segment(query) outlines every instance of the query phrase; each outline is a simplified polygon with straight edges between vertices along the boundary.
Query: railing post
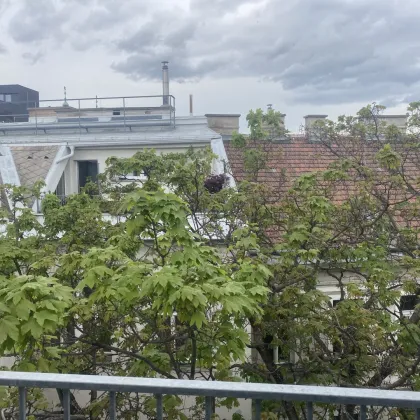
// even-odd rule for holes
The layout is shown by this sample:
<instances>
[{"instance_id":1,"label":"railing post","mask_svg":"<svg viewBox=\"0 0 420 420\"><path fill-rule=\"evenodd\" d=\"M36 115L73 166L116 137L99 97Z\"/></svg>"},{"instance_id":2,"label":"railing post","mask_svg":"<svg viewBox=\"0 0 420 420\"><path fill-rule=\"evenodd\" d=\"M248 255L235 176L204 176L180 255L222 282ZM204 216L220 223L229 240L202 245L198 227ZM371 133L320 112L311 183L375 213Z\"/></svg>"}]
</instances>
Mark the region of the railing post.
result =
<instances>
[{"instance_id":1,"label":"railing post","mask_svg":"<svg viewBox=\"0 0 420 420\"><path fill-rule=\"evenodd\" d=\"M306 403L307 415L307 420L313 420L313 404L312 402L308 402Z\"/></svg>"},{"instance_id":2,"label":"railing post","mask_svg":"<svg viewBox=\"0 0 420 420\"><path fill-rule=\"evenodd\" d=\"M360 420L366 420L366 406L362 405L361 407L360 405Z\"/></svg>"},{"instance_id":3,"label":"railing post","mask_svg":"<svg viewBox=\"0 0 420 420\"><path fill-rule=\"evenodd\" d=\"M116 420L116 392L112 391L109 394L109 410L110 420Z\"/></svg>"},{"instance_id":4,"label":"railing post","mask_svg":"<svg viewBox=\"0 0 420 420\"><path fill-rule=\"evenodd\" d=\"M163 420L163 403L162 394L157 394L156 397L156 406L157 420Z\"/></svg>"},{"instance_id":5,"label":"railing post","mask_svg":"<svg viewBox=\"0 0 420 420\"><path fill-rule=\"evenodd\" d=\"M124 129L126 129L126 110L125 101L125 97L123 97L123 107L124 123Z\"/></svg>"},{"instance_id":6,"label":"railing post","mask_svg":"<svg viewBox=\"0 0 420 420\"><path fill-rule=\"evenodd\" d=\"M175 97L173 97L173 104L174 102L173 109L173 116L174 120L173 125L174 129L176 126L176 105L175 101L176 103Z\"/></svg>"},{"instance_id":7,"label":"railing post","mask_svg":"<svg viewBox=\"0 0 420 420\"><path fill-rule=\"evenodd\" d=\"M64 420L70 420L71 413L70 406L70 390L66 389L64 390L63 391L63 416Z\"/></svg>"},{"instance_id":8,"label":"railing post","mask_svg":"<svg viewBox=\"0 0 420 420\"><path fill-rule=\"evenodd\" d=\"M206 398L205 396L205 420L211 420L212 414L212 397L207 396Z\"/></svg>"},{"instance_id":9,"label":"railing post","mask_svg":"<svg viewBox=\"0 0 420 420\"><path fill-rule=\"evenodd\" d=\"M81 107L80 98L78 101L78 114L79 130L79 135L81 135Z\"/></svg>"},{"instance_id":10,"label":"railing post","mask_svg":"<svg viewBox=\"0 0 420 420\"><path fill-rule=\"evenodd\" d=\"M261 400L255 400L255 413L254 420L261 420Z\"/></svg>"},{"instance_id":11,"label":"railing post","mask_svg":"<svg viewBox=\"0 0 420 420\"><path fill-rule=\"evenodd\" d=\"M19 420L26 420L26 388L20 387L19 390Z\"/></svg>"}]
</instances>

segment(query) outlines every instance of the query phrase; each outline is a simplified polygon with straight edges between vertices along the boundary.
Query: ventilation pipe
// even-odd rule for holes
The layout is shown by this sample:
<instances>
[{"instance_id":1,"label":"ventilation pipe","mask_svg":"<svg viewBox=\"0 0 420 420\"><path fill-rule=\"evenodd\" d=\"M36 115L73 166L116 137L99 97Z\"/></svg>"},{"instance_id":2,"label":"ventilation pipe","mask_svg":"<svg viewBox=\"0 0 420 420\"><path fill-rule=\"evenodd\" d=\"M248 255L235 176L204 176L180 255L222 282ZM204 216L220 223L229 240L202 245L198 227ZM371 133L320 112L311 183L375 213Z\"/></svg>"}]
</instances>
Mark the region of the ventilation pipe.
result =
<instances>
[{"instance_id":1,"label":"ventilation pipe","mask_svg":"<svg viewBox=\"0 0 420 420\"><path fill-rule=\"evenodd\" d=\"M190 116L193 116L193 96L191 93L189 96L189 104L190 112Z\"/></svg>"},{"instance_id":2,"label":"ventilation pipe","mask_svg":"<svg viewBox=\"0 0 420 420\"><path fill-rule=\"evenodd\" d=\"M169 106L169 82L168 65L168 61L163 61L162 64L162 73L163 93L163 105L165 106Z\"/></svg>"}]
</instances>

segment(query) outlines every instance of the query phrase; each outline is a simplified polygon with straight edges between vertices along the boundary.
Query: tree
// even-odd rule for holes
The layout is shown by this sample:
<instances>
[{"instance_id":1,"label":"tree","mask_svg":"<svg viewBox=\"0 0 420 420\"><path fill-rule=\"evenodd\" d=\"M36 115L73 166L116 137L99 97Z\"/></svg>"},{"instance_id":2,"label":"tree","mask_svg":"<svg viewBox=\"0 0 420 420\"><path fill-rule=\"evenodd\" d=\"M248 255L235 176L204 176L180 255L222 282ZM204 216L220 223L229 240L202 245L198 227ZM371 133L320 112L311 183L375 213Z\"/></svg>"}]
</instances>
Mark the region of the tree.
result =
<instances>
[{"instance_id":1,"label":"tree","mask_svg":"<svg viewBox=\"0 0 420 420\"><path fill-rule=\"evenodd\" d=\"M270 293L261 319L251 323L255 334L252 347L256 349L263 364L258 378L277 383L302 383L394 389L405 388L419 390L419 307L407 318L403 313L400 299L403 294L418 295L419 291L419 190L418 185L419 153L419 102L409 105L408 129L406 133L394 126L387 126L380 118L385 108L374 104L362 109L356 117L340 117L337 123L326 121L317 123L310 137L316 152L330 155L331 163L325 170L306 174L297 179L281 197L270 188L260 188L261 210L255 208L253 214L265 214L256 233L261 246L255 258L270 265L273 275L269 280ZM256 179L267 166L255 170L262 157L255 158L257 165L249 164L246 153L255 149L254 141L259 141L258 149L273 153L272 139L260 135L264 119L258 111L250 116L260 115L258 122L250 124L250 139L238 136L234 139L239 149L244 148L244 168L251 176L244 175L243 179ZM319 288L326 277L339 292L339 301L333 306L328 295ZM300 406L278 408L290 418L299 418ZM275 364L273 347L279 347L279 354L287 355L283 363ZM352 415L356 407L348 406L342 409ZM372 410L371 416L376 418L381 414ZM282 173L279 182L288 182ZM399 415L405 418L408 414L401 410ZM272 244L273 232L277 240Z\"/></svg>"},{"instance_id":2,"label":"tree","mask_svg":"<svg viewBox=\"0 0 420 420\"><path fill-rule=\"evenodd\" d=\"M89 193L95 185L88 185L86 192L70 197L63 206L53 194L43 199L44 223L40 225L31 213L16 205L8 217L7 233L0 239L0 247L5 257L0 261L1 293L9 298L0 315L0 322L12 324L11 333L3 338L0 351L18 354L15 368L80 373L96 373L215 380L248 380L284 384L292 383L419 390L420 308L407 317L401 304L401 296L419 294L419 185L419 103L410 104L407 134L380 121L384 108L374 104L362 109L356 117L340 117L337 122L326 121L316 124L307 142L315 152L329 157L329 166L293 179L287 171L271 172L271 166L293 140L283 128L280 113L256 111L249 114L250 136L235 134L232 140L243 164L241 177L236 170L221 177L211 173L212 154L208 150L160 155L146 149L127 159L109 158L107 171L101 176L101 196ZM118 407L121 418L131 418L140 413L153 417L153 398L119 396ZM304 417L301 404L264 402L267 417L295 419ZM164 402L168 418L199 418L201 401L190 414L181 410L179 398L169 397ZM88 410L93 416L105 410L107 401L93 394ZM22 203L38 192L15 188L10 191L13 202ZM20 313L13 292L30 302L32 312L26 320ZM327 278L340 297L333 303L321 282ZM342 417L355 414L355 406L340 407ZM316 414L332 413L337 407L317 406ZM34 336L25 324L37 321L39 336ZM25 294L25 287L37 289L35 299ZM399 410L398 416L409 419L410 412ZM378 418L382 413L371 409L371 417ZM236 179L233 188L226 181L228 177ZM35 350L25 353L29 341ZM84 411L73 401L73 410ZM230 399L216 404L235 404ZM271 184L263 182L269 173Z\"/></svg>"},{"instance_id":3,"label":"tree","mask_svg":"<svg viewBox=\"0 0 420 420\"><path fill-rule=\"evenodd\" d=\"M270 271L258 262L250 261L232 273L218 249L209 243L218 239L212 234L214 220L205 221L197 211L193 216L187 204L179 196L199 198L200 202L211 203L216 192L205 187L205 180L212 176L210 171L212 155L208 151L196 153L191 150L186 154L172 154L160 157L152 151L140 152L128 161L110 159L110 165L102 180L103 198L91 193L96 185L88 185L83 193L66 198L64 206L55 195L47 195L43 201L44 224L38 223L35 216L24 205L40 192L6 186L14 205L12 212L3 219L7 229L0 242L3 257L0 263L1 326L0 351L2 355L16 355L14 368L18 370L139 376L187 379L237 380L232 362L244 360L249 337L246 331L247 318L261 316L260 304L266 299L266 282ZM137 418L142 413L152 418L155 410L153 398L119 394L118 407L121 418ZM92 393L90 406L83 408L72 398L72 412L86 412L95 418L107 408L107 398ZM188 418L180 398L166 396L163 403L168 418ZM144 179L141 185L124 181L125 170L141 173ZM199 418L203 402L198 398L193 417ZM230 398L216 403L230 406L234 403ZM104 217L103 210L109 211L113 217ZM242 239L238 232L236 242ZM195 178L185 178L192 173Z\"/></svg>"}]
</instances>

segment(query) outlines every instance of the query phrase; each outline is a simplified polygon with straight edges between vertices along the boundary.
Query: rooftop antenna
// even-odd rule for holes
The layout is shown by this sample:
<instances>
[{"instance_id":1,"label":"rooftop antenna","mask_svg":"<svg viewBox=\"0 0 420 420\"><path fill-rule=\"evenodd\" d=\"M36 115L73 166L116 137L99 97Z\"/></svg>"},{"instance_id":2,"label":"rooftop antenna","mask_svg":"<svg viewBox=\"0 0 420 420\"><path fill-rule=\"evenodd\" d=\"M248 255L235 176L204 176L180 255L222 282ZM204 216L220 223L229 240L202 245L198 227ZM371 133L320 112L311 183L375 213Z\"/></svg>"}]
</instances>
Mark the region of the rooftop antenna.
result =
<instances>
[{"instance_id":1,"label":"rooftop antenna","mask_svg":"<svg viewBox=\"0 0 420 420\"><path fill-rule=\"evenodd\" d=\"M63 107L69 107L69 105L67 101L67 97L66 86L64 86L64 98Z\"/></svg>"},{"instance_id":2,"label":"rooftop antenna","mask_svg":"<svg viewBox=\"0 0 420 420\"><path fill-rule=\"evenodd\" d=\"M98 108L98 97L96 94L96 108Z\"/></svg>"}]
</instances>

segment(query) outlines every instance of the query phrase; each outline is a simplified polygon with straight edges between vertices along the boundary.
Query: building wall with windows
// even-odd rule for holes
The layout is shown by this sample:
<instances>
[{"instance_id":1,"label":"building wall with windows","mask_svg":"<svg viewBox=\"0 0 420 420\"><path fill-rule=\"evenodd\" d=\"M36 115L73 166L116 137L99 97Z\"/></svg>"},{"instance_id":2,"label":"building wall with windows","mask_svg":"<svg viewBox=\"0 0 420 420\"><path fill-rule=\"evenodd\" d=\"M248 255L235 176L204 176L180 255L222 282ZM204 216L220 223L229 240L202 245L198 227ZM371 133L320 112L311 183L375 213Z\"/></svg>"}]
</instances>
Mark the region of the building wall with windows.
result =
<instances>
[{"instance_id":1,"label":"building wall with windows","mask_svg":"<svg viewBox=\"0 0 420 420\"><path fill-rule=\"evenodd\" d=\"M39 93L32 89L17 84L15 85L0 85L0 122L24 122L28 121L29 108L38 107L39 105Z\"/></svg>"}]
</instances>

